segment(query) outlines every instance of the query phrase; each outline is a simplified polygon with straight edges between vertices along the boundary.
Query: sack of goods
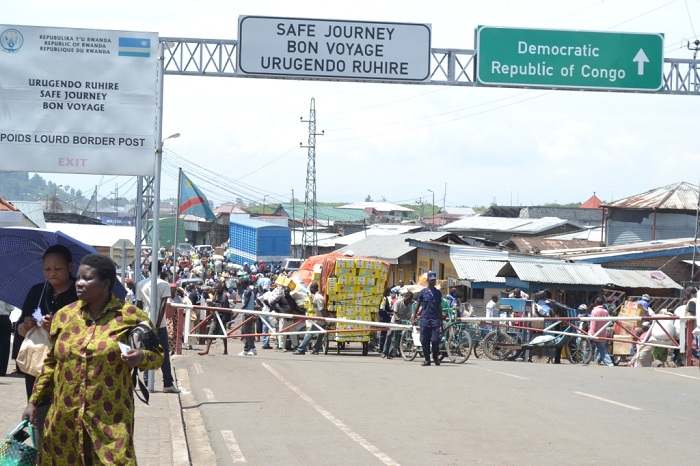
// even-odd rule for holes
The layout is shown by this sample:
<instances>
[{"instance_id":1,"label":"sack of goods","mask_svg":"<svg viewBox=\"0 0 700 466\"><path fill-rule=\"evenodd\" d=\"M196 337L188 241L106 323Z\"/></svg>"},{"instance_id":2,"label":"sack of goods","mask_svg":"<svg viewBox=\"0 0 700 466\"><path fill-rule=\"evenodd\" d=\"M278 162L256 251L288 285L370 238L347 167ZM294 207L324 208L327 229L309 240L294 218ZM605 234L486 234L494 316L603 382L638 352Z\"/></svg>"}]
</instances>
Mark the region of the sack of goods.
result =
<instances>
[{"instance_id":1,"label":"sack of goods","mask_svg":"<svg viewBox=\"0 0 700 466\"><path fill-rule=\"evenodd\" d=\"M48 352L50 344L50 339L49 332L45 329L41 327L34 327L27 333L18 353L16 360L17 365L21 371L32 376L37 377L41 372L43 368L44 360Z\"/></svg>"}]
</instances>

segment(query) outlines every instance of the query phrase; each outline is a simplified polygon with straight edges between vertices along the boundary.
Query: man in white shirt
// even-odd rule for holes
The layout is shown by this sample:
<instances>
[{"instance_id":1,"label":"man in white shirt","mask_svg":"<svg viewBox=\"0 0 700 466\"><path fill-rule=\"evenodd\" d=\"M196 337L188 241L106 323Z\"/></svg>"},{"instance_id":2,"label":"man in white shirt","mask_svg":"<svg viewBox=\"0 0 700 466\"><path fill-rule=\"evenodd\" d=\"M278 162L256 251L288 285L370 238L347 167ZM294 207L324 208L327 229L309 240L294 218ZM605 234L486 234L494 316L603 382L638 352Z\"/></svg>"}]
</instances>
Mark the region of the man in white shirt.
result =
<instances>
[{"instance_id":1,"label":"man in white shirt","mask_svg":"<svg viewBox=\"0 0 700 466\"><path fill-rule=\"evenodd\" d=\"M487 303L486 308L486 317L500 317L500 307L498 303L499 297L496 295L492 295L491 300ZM488 329L491 330L491 326L489 324Z\"/></svg>"},{"instance_id":2,"label":"man in white shirt","mask_svg":"<svg viewBox=\"0 0 700 466\"><path fill-rule=\"evenodd\" d=\"M174 385L174 381L171 368L166 321L163 315L159 322L152 322L158 327L157 331L160 343L164 351L164 359L161 368L163 379L163 391L167 393L179 393L179 391ZM151 277L146 277L137 284L136 293L136 306L151 316ZM171 295L170 284L162 278L167 277L167 272L163 272L157 280L158 300L161 305L168 301Z\"/></svg>"}]
</instances>

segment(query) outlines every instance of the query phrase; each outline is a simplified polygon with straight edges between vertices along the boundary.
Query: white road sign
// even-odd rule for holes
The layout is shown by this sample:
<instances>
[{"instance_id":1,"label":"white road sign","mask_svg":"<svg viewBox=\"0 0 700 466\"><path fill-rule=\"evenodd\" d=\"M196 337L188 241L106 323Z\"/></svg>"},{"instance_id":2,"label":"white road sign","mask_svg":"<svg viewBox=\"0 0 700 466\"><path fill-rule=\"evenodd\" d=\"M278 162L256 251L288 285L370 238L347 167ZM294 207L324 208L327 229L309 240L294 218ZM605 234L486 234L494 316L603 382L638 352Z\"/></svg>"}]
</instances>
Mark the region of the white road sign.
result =
<instances>
[{"instance_id":1,"label":"white road sign","mask_svg":"<svg viewBox=\"0 0 700 466\"><path fill-rule=\"evenodd\" d=\"M0 144L1 170L58 173L104 174L154 176L157 53L158 37L156 33L0 25Z\"/></svg>"},{"instance_id":2,"label":"white road sign","mask_svg":"<svg viewBox=\"0 0 700 466\"><path fill-rule=\"evenodd\" d=\"M238 73L255 75L333 78L337 79L399 81L425 81L430 75L431 31L429 24L367 22L251 16L241 16L239 20Z\"/></svg>"}]
</instances>

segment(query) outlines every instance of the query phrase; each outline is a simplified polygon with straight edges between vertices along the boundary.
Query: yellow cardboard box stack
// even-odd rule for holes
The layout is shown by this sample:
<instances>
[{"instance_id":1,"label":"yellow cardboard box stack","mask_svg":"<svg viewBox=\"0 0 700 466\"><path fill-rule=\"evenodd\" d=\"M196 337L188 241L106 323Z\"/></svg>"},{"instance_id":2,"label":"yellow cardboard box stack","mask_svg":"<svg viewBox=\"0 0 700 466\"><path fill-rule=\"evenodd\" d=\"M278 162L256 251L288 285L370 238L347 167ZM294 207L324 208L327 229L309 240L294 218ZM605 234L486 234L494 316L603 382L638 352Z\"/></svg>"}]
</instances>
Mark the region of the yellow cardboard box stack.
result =
<instances>
[{"instance_id":1,"label":"yellow cardboard box stack","mask_svg":"<svg viewBox=\"0 0 700 466\"><path fill-rule=\"evenodd\" d=\"M639 317L645 315L646 311L643 306L633 301L626 301L621 309L619 313L620 317L630 316ZM616 322L614 334L627 335L634 334L636 327L642 323L641 318L640 320L622 321ZM619 327L621 327L627 330L626 332Z\"/></svg>"},{"instance_id":2,"label":"yellow cardboard box stack","mask_svg":"<svg viewBox=\"0 0 700 466\"><path fill-rule=\"evenodd\" d=\"M337 258L334 269L334 277L329 278L326 289L328 302L331 310L336 312L336 317L343 319L365 321L373 321L375 313L379 307L388 275L388 268L380 261L369 259ZM371 339L369 332L347 332L335 334L335 339L339 342L367 342ZM339 330L351 330L365 328L362 324L350 323L338 323L335 327Z\"/></svg>"}]
</instances>

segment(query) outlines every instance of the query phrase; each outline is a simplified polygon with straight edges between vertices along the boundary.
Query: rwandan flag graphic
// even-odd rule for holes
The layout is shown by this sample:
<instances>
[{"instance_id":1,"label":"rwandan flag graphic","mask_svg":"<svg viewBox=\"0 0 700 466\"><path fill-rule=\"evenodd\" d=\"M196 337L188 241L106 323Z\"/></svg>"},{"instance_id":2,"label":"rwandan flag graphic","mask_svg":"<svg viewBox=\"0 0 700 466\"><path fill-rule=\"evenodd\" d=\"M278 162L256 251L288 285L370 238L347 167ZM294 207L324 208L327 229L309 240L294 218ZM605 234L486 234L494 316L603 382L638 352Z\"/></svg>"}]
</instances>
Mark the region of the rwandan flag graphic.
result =
<instances>
[{"instance_id":1,"label":"rwandan flag graphic","mask_svg":"<svg viewBox=\"0 0 700 466\"><path fill-rule=\"evenodd\" d=\"M179 215L192 215L204 218L208 221L215 221L216 217L209 205L206 198L184 173L182 173L179 204Z\"/></svg>"},{"instance_id":2,"label":"rwandan flag graphic","mask_svg":"<svg viewBox=\"0 0 700 466\"><path fill-rule=\"evenodd\" d=\"M118 50L118 56L139 57L149 58L151 55L150 51L151 45L151 40L144 38L133 38L119 37Z\"/></svg>"}]
</instances>

